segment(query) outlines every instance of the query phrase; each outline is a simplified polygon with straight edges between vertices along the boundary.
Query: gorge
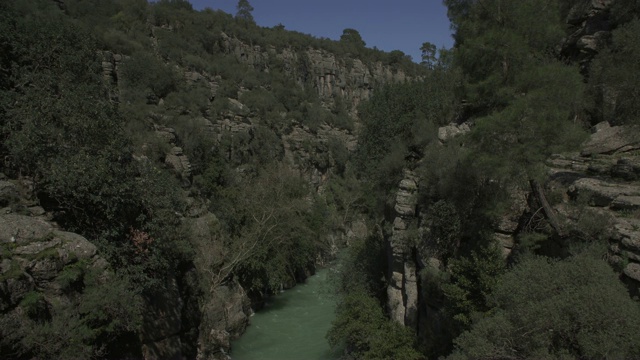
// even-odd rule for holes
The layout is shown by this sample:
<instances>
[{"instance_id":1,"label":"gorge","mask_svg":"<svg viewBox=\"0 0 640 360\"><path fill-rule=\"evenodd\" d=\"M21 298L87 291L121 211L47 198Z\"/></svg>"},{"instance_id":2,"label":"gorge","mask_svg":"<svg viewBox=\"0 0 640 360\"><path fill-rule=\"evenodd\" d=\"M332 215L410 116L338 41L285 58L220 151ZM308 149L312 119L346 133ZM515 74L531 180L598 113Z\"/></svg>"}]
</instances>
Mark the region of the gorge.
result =
<instances>
[{"instance_id":1,"label":"gorge","mask_svg":"<svg viewBox=\"0 0 640 360\"><path fill-rule=\"evenodd\" d=\"M420 65L402 53L367 48L355 29L346 29L340 41L255 25L250 16L208 10L196 11L186 0L0 0L0 355L8 359L73 358L218 359L241 358L460 359L640 359L640 135L640 40L640 5L622 0L445 1L455 34L455 47L438 51L425 42ZM303 337L287 343L281 327ZM324 270L340 253L340 268Z\"/></svg>"}]
</instances>

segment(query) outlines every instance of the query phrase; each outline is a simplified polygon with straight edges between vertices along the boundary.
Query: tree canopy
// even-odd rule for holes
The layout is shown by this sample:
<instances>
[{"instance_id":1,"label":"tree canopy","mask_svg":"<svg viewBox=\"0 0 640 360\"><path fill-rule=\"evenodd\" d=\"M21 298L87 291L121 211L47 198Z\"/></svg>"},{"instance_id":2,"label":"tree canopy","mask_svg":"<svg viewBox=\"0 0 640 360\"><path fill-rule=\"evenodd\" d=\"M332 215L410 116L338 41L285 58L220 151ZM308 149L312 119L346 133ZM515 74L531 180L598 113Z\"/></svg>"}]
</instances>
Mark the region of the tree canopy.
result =
<instances>
[{"instance_id":1,"label":"tree canopy","mask_svg":"<svg viewBox=\"0 0 640 360\"><path fill-rule=\"evenodd\" d=\"M237 18L251 22L254 22L254 19L252 13L254 9L251 5L248 0L239 0L237 5L237 9L236 18Z\"/></svg>"},{"instance_id":2,"label":"tree canopy","mask_svg":"<svg viewBox=\"0 0 640 360\"><path fill-rule=\"evenodd\" d=\"M447 359L484 359L507 358L519 359L538 358L635 358L640 356L640 306L629 297L626 289L609 265L597 257L597 252L586 251L581 254L562 261L550 260L544 257L532 256L524 259L510 271L497 279L497 285L489 302L496 307L492 315L475 323L469 331L464 333L456 340L457 351Z\"/></svg>"}]
</instances>

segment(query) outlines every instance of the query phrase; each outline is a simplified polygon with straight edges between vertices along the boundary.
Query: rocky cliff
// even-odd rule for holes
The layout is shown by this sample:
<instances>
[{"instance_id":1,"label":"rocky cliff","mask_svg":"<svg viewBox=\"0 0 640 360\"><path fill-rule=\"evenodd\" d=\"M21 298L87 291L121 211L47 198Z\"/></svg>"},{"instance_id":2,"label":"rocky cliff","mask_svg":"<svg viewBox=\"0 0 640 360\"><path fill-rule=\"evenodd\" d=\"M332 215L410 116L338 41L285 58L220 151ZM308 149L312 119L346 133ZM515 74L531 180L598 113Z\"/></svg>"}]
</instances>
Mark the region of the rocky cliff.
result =
<instances>
[{"instance_id":1,"label":"rocky cliff","mask_svg":"<svg viewBox=\"0 0 640 360\"><path fill-rule=\"evenodd\" d=\"M341 57L324 50L310 48L302 52L296 52L290 49L285 49L278 51L273 45L264 50L259 46L251 46L238 39L223 34L223 48L226 53L234 56L240 62L252 67L258 71L267 71L272 65L271 56L284 64L284 69L296 82L301 87L310 84L320 97L327 105L333 103L337 97L350 104L350 109L354 112L361 101L368 100L375 88L386 83L403 82L411 79L402 69L395 69L390 66L385 66L381 62L365 63L359 59Z\"/></svg>"},{"instance_id":2,"label":"rocky cliff","mask_svg":"<svg viewBox=\"0 0 640 360\"><path fill-rule=\"evenodd\" d=\"M588 64L597 52L605 47L611 38L611 31L614 26L610 17L610 10L615 1L613 0L593 0L578 3L570 9L565 20L568 26L568 35L562 45L562 54L579 63L583 71L587 71Z\"/></svg>"},{"instance_id":3,"label":"rocky cliff","mask_svg":"<svg viewBox=\"0 0 640 360\"><path fill-rule=\"evenodd\" d=\"M640 175L640 129L636 126L610 126L604 122L594 127L590 139L584 144L580 153L559 154L548 160L549 171L548 190L559 195L553 208L569 231L577 232L578 236L608 241L610 253L609 261L621 270L625 277L638 282L633 287L640 285L640 277L638 272L640 259L639 253L640 233Z\"/></svg>"}]
</instances>

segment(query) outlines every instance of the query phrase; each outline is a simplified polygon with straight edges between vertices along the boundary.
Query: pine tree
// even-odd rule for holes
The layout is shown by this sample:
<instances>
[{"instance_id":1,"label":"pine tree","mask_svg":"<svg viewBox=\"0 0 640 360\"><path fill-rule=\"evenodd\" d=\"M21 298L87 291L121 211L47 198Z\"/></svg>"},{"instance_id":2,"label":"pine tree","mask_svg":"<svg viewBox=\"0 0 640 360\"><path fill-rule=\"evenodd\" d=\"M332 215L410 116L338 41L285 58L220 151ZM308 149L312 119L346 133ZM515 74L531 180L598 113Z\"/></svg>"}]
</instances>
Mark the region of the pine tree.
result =
<instances>
[{"instance_id":1,"label":"pine tree","mask_svg":"<svg viewBox=\"0 0 640 360\"><path fill-rule=\"evenodd\" d=\"M239 0L237 5L237 9L236 18L245 20L251 22L255 22L253 16L252 17L252 12L254 9L251 5L248 0Z\"/></svg>"}]
</instances>

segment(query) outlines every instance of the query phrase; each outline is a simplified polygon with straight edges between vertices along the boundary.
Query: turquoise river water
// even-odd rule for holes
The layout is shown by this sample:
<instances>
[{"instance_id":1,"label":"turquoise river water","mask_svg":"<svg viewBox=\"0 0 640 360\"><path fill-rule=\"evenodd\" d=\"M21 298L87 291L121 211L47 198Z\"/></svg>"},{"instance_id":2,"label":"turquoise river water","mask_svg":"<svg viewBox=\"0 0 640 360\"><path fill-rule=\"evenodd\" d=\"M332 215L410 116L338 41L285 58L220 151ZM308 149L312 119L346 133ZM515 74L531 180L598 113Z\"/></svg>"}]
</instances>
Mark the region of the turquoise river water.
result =
<instances>
[{"instance_id":1,"label":"turquoise river water","mask_svg":"<svg viewBox=\"0 0 640 360\"><path fill-rule=\"evenodd\" d=\"M327 279L328 269L322 269L315 275L308 278L306 282L270 298L265 308L261 310L251 317L251 324L244 335L232 344L231 359L236 360L329 360L339 358L339 352L332 352L326 340L325 336L335 315L335 299L328 289Z\"/></svg>"}]
</instances>

